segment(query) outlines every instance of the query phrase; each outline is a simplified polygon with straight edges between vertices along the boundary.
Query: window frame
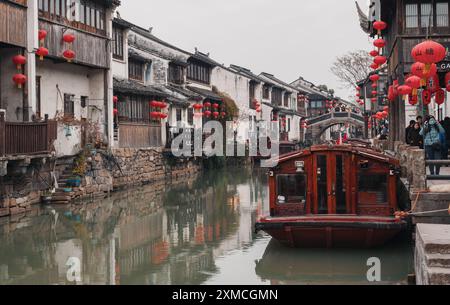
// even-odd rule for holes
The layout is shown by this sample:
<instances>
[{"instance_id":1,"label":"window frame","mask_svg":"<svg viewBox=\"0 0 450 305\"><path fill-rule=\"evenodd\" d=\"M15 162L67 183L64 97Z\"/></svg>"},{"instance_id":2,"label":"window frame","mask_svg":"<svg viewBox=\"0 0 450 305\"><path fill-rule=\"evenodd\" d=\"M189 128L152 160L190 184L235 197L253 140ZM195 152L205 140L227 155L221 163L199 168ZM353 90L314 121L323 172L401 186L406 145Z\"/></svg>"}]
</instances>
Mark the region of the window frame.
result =
<instances>
[{"instance_id":1,"label":"window frame","mask_svg":"<svg viewBox=\"0 0 450 305\"><path fill-rule=\"evenodd\" d=\"M124 33L122 28L117 26L113 25L112 31L113 37L113 58L119 60L124 60Z\"/></svg>"},{"instance_id":2,"label":"window frame","mask_svg":"<svg viewBox=\"0 0 450 305\"><path fill-rule=\"evenodd\" d=\"M64 97L63 107L64 117L67 118L75 118L75 95L70 93L64 93L63 99Z\"/></svg>"},{"instance_id":3,"label":"window frame","mask_svg":"<svg viewBox=\"0 0 450 305\"><path fill-rule=\"evenodd\" d=\"M129 79L141 82L144 82L144 67L145 63L141 61L129 58L128 63L128 75Z\"/></svg>"}]
</instances>

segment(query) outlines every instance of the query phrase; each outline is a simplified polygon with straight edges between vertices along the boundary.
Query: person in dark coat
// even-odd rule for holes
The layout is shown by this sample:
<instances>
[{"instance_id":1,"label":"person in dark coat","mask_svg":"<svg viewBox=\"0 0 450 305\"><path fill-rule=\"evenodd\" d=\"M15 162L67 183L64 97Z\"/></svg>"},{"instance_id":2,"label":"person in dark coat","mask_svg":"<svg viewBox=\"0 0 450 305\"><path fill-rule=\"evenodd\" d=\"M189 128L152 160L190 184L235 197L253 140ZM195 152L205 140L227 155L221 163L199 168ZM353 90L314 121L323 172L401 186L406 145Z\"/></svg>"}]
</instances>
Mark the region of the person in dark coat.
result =
<instances>
[{"instance_id":1,"label":"person in dark coat","mask_svg":"<svg viewBox=\"0 0 450 305\"><path fill-rule=\"evenodd\" d=\"M406 140L407 141L405 142L409 144L409 139L408 141L409 136L409 132L413 129L414 129L414 127L416 123L416 121L412 120L411 120L409 125L406 129L405 136ZM419 125L420 127L420 124Z\"/></svg>"},{"instance_id":2,"label":"person in dark coat","mask_svg":"<svg viewBox=\"0 0 450 305\"><path fill-rule=\"evenodd\" d=\"M415 123L413 129L410 130L408 134L408 139L407 144L411 145L412 146L418 147L421 149L423 149L423 137L420 135L421 127L419 123Z\"/></svg>"}]
</instances>

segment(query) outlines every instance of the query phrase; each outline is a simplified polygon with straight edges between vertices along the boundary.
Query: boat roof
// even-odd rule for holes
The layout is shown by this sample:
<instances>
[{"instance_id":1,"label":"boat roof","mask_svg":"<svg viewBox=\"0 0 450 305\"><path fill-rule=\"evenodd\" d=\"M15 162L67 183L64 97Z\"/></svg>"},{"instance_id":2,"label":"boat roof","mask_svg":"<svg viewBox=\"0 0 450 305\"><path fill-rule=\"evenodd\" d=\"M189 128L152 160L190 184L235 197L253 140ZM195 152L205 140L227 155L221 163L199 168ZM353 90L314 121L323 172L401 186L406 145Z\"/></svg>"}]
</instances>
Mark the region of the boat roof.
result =
<instances>
[{"instance_id":1,"label":"boat roof","mask_svg":"<svg viewBox=\"0 0 450 305\"><path fill-rule=\"evenodd\" d=\"M316 145L306 149L282 155L279 157L278 164L284 163L300 157L304 157L318 152L344 152L351 153L355 155L358 155L381 162L387 163L399 166L399 161L396 159L391 157L380 151L375 150L375 149L359 145L351 144L344 144L342 145Z\"/></svg>"}]
</instances>

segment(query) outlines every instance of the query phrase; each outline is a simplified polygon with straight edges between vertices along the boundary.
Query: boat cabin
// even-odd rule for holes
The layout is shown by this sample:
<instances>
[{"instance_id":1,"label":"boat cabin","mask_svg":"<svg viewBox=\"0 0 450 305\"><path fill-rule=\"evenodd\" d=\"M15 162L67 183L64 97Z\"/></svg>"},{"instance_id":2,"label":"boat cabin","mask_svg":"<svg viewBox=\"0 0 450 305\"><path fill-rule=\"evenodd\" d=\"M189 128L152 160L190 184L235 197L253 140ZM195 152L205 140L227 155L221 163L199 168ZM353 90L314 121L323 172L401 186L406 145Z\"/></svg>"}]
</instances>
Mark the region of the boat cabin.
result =
<instances>
[{"instance_id":1,"label":"boat cabin","mask_svg":"<svg viewBox=\"0 0 450 305\"><path fill-rule=\"evenodd\" d=\"M329 146L323 145L281 156L278 165L269 172L270 200L270 217L283 217L317 215L378 216L392 216L397 209L397 194L396 189L399 170L399 161L363 146L351 145Z\"/></svg>"}]
</instances>

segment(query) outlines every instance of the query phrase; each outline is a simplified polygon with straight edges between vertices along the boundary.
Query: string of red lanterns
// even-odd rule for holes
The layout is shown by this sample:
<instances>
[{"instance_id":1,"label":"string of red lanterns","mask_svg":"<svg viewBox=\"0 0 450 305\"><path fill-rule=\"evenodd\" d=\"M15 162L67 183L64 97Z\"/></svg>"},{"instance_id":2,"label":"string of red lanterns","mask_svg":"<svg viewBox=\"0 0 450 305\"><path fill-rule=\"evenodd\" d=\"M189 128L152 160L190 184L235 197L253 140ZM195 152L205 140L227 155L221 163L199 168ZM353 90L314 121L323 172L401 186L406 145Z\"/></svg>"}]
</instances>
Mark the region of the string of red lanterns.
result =
<instances>
[{"instance_id":1,"label":"string of red lanterns","mask_svg":"<svg viewBox=\"0 0 450 305\"><path fill-rule=\"evenodd\" d=\"M63 56L69 63L72 62L76 55L74 51L72 49L73 42L76 40L75 35L70 33L67 33L63 35L63 41L68 45L68 49L67 49L63 52Z\"/></svg>"}]
</instances>

